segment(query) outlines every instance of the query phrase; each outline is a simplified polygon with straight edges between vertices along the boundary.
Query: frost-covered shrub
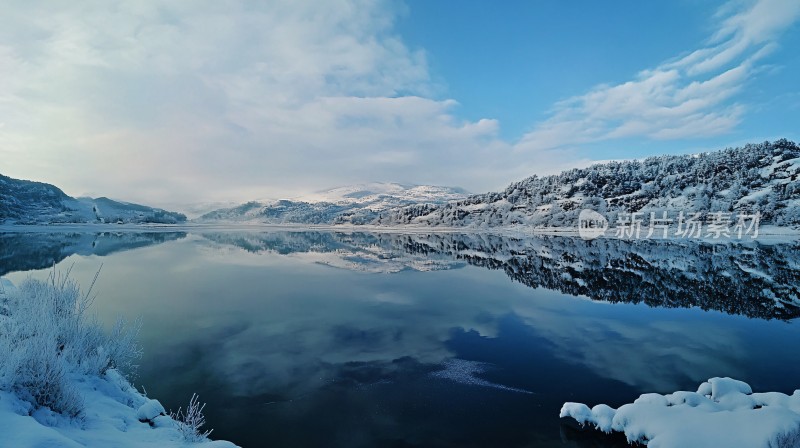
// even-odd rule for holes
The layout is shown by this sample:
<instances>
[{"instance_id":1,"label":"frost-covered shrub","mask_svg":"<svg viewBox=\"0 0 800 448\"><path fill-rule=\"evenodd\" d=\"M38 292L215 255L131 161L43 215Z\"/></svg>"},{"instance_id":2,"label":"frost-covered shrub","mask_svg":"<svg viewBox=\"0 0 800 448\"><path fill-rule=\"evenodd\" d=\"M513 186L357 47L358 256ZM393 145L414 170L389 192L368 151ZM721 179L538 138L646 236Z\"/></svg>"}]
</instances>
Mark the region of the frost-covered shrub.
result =
<instances>
[{"instance_id":1,"label":"frost-covered shrub","mask_svg":"<svg viewBox=\"0 0 800 448\"><path fill-rule=\"evenodd\" d=\"M36 335L26 340L24 344L19 345L20 350L16 350L12 362L14 366L12 387L22 398L42 407L47 407L56 412L73 417L78 415L83 407L83 400L73 387L69 380L67 367L54 347L52 341L48 339L46 335Z\"/></svg>"},{"instance_id":2,"label":"frost-covered shrub","mask_svg":"<svg viewBox=\"0 0 800 448\"><path fill-rule=\"evenodd\" d=\"M201 442L207 440L208 436L213 432L213 429L202 431L201 429L205 424L205 418L202 411L205 407L205 403L201 405L198 400L198 396L193 394L185 411L179 409L177 413L170 413L170 417L177 423L177 428L186 442Z\"/></svg>"},{"instance_id":3,"label":"frost-covered shrub","mask_svg":"<svg viewBox=\"0 0 800 448\"><path fill-rule=\"evenodd\" d=\"M139 325L128 326L121 319L108 335L93 315L89 316L88 311L93 299L89 293L82 294L77 284L66 275L60 276L54 272L47 282L30 279L23 282L19 289L3 293L8 315L0 316L0 357L3 361L0 367L0 389L10 390L39 407L47 407L57 412L72 416L78 415L83 407L82 400L70 385L70 377L76 375L101 375L111 368L121 369L130 373L141 353L136 341Z\"/></svg>"}]
</instances>

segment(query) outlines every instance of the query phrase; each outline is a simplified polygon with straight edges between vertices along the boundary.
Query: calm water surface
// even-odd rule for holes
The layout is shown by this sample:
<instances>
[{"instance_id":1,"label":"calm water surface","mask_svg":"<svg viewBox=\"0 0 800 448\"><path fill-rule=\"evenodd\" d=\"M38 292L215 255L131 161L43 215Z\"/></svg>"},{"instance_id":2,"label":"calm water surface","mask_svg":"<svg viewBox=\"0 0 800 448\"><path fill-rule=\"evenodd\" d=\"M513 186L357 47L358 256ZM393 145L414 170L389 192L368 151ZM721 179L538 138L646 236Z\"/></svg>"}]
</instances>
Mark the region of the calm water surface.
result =
<instances>
[{"instance_id":1,"label":"calm water surface","mask_svg":"<svg viewBox=\"0 0 800 448\"><path fill-rule=\"evenodd\" d=\"M214 437L231 440L245 447L456 447L622 446L620 441L577 431L559 421L558 411L565 400L618 406L644 393L694 389L708 377L731 376L748 382L757 390L792 391L800 386L798 310L800 251L799 245L751 245L600 240L589 242L567 238L514 239L469 235L380 235L313 232L209 233L154 233L0 233L0 273L17 283L29 276L44 277L52 263L86 286L102 263L95 308L102 321L112 323L118 315L143 318L144 355L135 383L172 410L185 405L192 393L199 393Z\"/></svg>"}]
</instances>

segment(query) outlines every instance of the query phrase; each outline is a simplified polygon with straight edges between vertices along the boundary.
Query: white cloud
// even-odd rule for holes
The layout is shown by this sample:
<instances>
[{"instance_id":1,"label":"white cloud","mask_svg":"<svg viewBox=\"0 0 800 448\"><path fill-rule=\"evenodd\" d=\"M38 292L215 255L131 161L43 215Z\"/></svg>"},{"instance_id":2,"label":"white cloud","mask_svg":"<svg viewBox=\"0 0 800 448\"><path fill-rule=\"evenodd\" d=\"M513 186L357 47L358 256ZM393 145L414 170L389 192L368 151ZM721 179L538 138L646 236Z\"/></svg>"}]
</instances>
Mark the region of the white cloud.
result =
<instances>
[{"instance_id":1,"label":"white cloud","mask_svg":"<svg viewBox=\"0 0 800 448\"><path fill-rule=\"evenodd\" d=\"M8 6L0 22L0 116L6 124L0 131L0 149L6 174L48 181L64 187L72 194L93 191L128 199L146 201L214 200L287 195L346 183L373 180L460 184L479 189L501 186L510 179L499 159L492 168L474 161L509 146L498 140L495 120L462 121L453 116L454 101L429 99L437 88L430 80L424 52L407 48L391 28L398 12L390 2L338 0L327 2L276 1L263 3L241 2L136 2L132 3L84 2L41 6L21 2Z\"/></svg>"},{"instance_id":2,"label":"white cloud","mask_svg":"<svg viewBox=\"0 0 800 448\"><path fill-rule=\"evenodd\" d=\"M552 116L515 144L500 139L496 119L465 121L456 117L457 101L436 99L439 87L432 82L424 51L409 48L392 29L401 8L394 2L358 0L241 2L126 2L79 1L53 4L22 1L7 3L0 18L0 149L3 174L52 182L74 195L88 192L156 204L186 201L218 201L291 196L336 185L383 180L463 186L474 191L501 188L511 181L588 163L566 148L601 140L642 136L667 139L726 133L741 120L746 108L734 101L763 56L774 48L777 35L798 17L797 2L763 0L746 10L731 10L720 17L717 32L705 48L638 74L632 81L598 88L557 104Z\"/></svg>"},{"instance_id":3,"label":"white cloud","mask_svg":"<svg viewBox=\"0 0 800 448\"><path fill-rule=\"evenodd\" d=\"M740 2L727 4L719 11L717 29L706 46L676 60L666 62L653 69L641 71L633 80L614 85L600 85L588 93L570 98L556 105L550 117L537 125L518 142L518 148L524 150L555 148L627 137L642 137L654 139L672 139L714 136L728 132L740 122L746 110L744 105L737 102L736 97L758 69L758 62L776 48L776 38L800 17L800 3L793 0L760 0L744 4Z\"/></svg>"}]
</instances>

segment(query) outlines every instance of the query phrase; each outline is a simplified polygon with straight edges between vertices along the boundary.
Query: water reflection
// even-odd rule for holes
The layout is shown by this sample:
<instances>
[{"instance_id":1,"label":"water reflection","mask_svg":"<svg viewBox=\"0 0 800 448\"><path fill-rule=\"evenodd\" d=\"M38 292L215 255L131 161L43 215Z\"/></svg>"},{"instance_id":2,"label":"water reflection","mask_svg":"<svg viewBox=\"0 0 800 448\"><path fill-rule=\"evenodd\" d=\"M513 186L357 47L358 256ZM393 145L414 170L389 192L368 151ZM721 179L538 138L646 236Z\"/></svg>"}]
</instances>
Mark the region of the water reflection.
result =
<instances>
[{"instance_id":1,"label":"water reflection","mask_svg":"<svg viewBox=\"0 0 800 448\"><path fill-rule=\"evenodd\" d=\"M656 307L696 307L759 318L788 320L800 316L800 242L769 245L736 242L718 243L687 241L602 239L587 241L577 238L550 236L520 239L489 235L444 234L412 235L302 232L298 233L236 234L226 233L204 234L210 241L237 246L251 252L270 252L284 255L311 254L313 261L338 267L371 272L397 272L405 269L422 270L461 268L464 263L503 271L512 279L533 288L542 287L572 295L579 295L606 302L643 303Z\"/></svg>"},{"instance_id":2,"label":"water reflection","mask_svg":"<svg viewBox=\"0 0 800 448\"><path fill-rule=\"evenodd\" d=\"M292 257L349 270L378 273L392 273L406 270L427 271L463 268L466 264L505 272L511 279L532 288L540 287L604 302L643 303L657 308L694 307L757 318L790 320L800 315L800 242L767 245L732 242L715 244L691 241L601 239L586 241L576 238L550 236L522 239L490 235L472 235L443 233L411 235L327 232L205 232L202 237L219 245L236 247L252 254L269 253ZM186 232L41 233L0 233L0 276L10 272L47 268L73 254L100 256L185 238Z\"/></svg>"},{"instance_id":3,"label":"water reflection","mask_svg":"<svg viewBox=\"0 0 800 448\"><path fill-rule=\"evenodd\" d=\"M272 253L289 256L309 255L309 261L349 270L378 273L389 273L407 270L429 271L459 268L466 265L465 261L459 260L449 253L429 251L425 253L420 252L398 240L401 236L394 235L362 233L302 232L240 233L230 232L204 233L203 237L220 244L234 246L251 253Z\"/></svg>"},{"instance_id":4,"label":"water reflection","mask_svg":"<svg viewBox=\"0 0 800 448\"><path fill-rule=\"evenodd\" d=\"M0 275L4 275L10 272L34 270L50 267L75 254L104 256L118 252L162 243L187 237L185 232L101 232L97 233L77 232L52 233L46 232L34 232L30 233L0 233Z\"/></svg>"},{"instance_id":5,"label":"water reflection","mask_svg":"<svg viewBox=\"0 0 800 448\"><path fill-rule=\"evenodd\" d=\"M208 416L217 436L248 446L566 446L617 446L618 440L587 439L559 426L558 410L564 401L623 403L646 391L666 392L691 387L712 376L736 376L762 389L789 392L798 386L800 365L785 362L800 350L800 335L792 318L797 315L797 245L722 245L557 238L515 239L483 235L407 235L313 232L238 233L220 232L167 238L172 244L150 244L145 250L113 252L106 257L96 304L104 320L118 314L143 316L145 354L137 383L174 410L196 392L208 403ZM75 257L75 275L89 279L98 266L93 257ZM13 259L3 245L3 260ZM36 250L16 250L34 257ZM66 247L87 247L67 241Z\"/></svg>"}]
</instances>

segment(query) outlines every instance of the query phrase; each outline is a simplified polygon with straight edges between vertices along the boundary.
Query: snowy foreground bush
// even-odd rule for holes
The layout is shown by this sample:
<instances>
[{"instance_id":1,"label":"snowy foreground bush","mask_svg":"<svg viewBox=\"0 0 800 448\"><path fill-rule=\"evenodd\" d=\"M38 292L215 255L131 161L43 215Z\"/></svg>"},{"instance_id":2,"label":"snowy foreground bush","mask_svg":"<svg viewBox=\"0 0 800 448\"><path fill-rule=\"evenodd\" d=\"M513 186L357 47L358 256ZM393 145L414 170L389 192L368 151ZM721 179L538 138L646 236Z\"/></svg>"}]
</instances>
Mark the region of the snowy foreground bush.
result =
<instances>
[{"instance_id":1,"label":"snowy foreground bush","mask_svg":"<svg viewBox=\"0 0 800 448\"><path fill-rule=\"evenodd\" d=\"M791 396L779 392L753 393L749 384L729 378L712 378L699 386L697 392L681 391L666 395L652 393L642 395L632 403L624 405L616 410L604 404L599 404L592 408L580 403L564 403L560 413L560 417L571 417L582 424L591 423L598 429L608 433L612 431L624 432L629 442L645 443L649 448L671 448L706 447L779 448L800 447L800 390L796 390Z\"/></svg>"},{"instance_id":2,"label":"snowy foreground bush","mask_svg":"<svg viewBox=\"0 0 800 448\"><path fill-rule=\"evenodd\" d=\"M198 421L183 421L170 418L157 401L148 399L133 388L123 375L132 371L141 353L136 341L139 324L128 325L121 319L108 333L88 311L92 301L90 294L82 294L77 284L66 276L53 273L47 282L30 279L22 283L18 289L6 279L0 279L0 437L4 445L17 447L40 446L86 447L184 446L189 442L200 442L202 446L231 447L230 442L211 442L205 437L188 437L184 435L208 435L193 426ZM141 416L156 409L156 413L145 418Z\"/></svg>"}]
</instances>

